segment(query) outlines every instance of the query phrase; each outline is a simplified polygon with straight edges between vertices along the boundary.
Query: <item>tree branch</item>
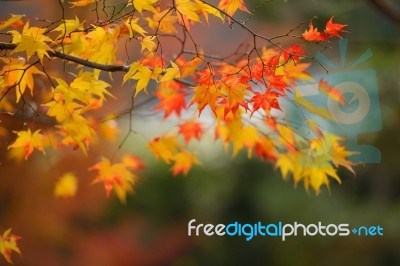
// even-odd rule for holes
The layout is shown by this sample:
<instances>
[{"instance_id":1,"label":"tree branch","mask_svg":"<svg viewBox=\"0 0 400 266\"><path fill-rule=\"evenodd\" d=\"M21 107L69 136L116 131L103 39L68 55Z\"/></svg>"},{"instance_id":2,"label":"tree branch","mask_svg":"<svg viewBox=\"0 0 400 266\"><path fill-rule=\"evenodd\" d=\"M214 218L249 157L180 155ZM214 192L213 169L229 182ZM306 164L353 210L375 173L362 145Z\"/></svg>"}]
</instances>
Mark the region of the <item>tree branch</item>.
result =
<instances>
[{"instance_id":1,"label":"tree branch","mask_svg":"<svg viewBox=\"0 0 400 266\"><path fill-rule=\"evenodd\" d=\"M48 53L50 57L54 57L62 59L79 64L85 66L95 69L96 69L108 72L128 72L129 70L129 66L117 65L109 65L101 64L81 58L60 52L51 50L50 50L46 52ZM18 46L16 45L17 44L0 42L0 50L13 50ZM173 79L176 81L184 85L189 86L197 86L194 83L187 80L179 79Z\"/></svg>"}]
</instances>

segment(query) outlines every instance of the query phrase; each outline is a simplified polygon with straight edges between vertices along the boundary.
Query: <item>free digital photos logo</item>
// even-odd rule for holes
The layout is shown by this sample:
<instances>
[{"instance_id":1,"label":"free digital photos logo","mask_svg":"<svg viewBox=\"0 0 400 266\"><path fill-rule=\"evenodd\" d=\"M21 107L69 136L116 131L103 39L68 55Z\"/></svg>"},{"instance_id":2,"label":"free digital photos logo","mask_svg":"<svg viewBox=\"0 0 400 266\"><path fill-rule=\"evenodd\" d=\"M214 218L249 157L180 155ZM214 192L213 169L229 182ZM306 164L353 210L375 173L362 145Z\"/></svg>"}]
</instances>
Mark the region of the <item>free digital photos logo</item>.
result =
<instances>
[{"instance_id":1,"label":"free digital photos logo","mask_svg":"<svg viewBox=\"0 0 400 266\"><path fill-rule=\"evenodd\" d=\"M333 224L324 224L320 221L315 224L304 224L296 222L292 223L284 223L280 221L275 223L264 223L259 221L256 223L246 223L234 222L227 224L209 224L197 223L195 219L191 219L188 223L188 236L213 236L244 237L246 241L250 241L255 237L275 237L279 238L283 241L290 237L297 236L320 236L325 237L344 236L348 236L352 234L359 237L370 237L383 236L383 228L379 225L350 227L349 223Z\"/></svg>"},{"instance_id":2,"label":"free digital photos logo","mask_svg":"<svg viewBox=\"0 0 400 266\"><path fill-rule=\"evenodd\" d=\"M296 87L300 96L312 103L317 107L324 109L329 111L336 121L329 121L309 112L302 108L297 106L289 105L289 119L291 126L301 132L302 126L305 125L305 119L311 119L317 122L322 131L328 131L336 135L346 137L347 143L347 150L354 153L348 159L355 163L377 163L381 162L381 153L379 149L371 145L359 144L359 134L381 131L382 127L382 123L376 74L375 69L363 69L359 70L357 67L368 59L374 54L369 49L362 54L359 58L352 63L346 60L348 40L339 40L340 65L336 64L321 52L314 57L325 66L328 71L328 74L314 76L314 82L300 84ZM318 81L323 80L340 91L345 100L344 104L334 100L328 95L319 92L318 87ZM306 135L310 132L303 132L305 137L313 137Z\"/></svg>"}]
</instances>

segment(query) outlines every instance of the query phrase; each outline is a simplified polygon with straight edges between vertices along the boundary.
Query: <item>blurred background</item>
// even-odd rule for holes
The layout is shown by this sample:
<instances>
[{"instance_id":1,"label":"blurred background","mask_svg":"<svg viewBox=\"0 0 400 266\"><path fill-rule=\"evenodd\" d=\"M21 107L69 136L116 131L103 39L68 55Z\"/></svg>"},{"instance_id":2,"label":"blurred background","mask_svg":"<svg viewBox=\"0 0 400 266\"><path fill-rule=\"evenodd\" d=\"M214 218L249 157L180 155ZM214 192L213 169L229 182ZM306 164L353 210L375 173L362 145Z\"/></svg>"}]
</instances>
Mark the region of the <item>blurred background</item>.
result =
<instances>
[{"instance_id":1,"label":"blurred background","mask_svg":"<svg viewBox=\"0 0 400 266\"><path fill-rule=\"evenodd\" d=\"M40 153L25 162L18 163L8 157L4 150L0 156L0 231L12 227L15 233L23 237L19 243L23 256L13 255L14 265L94 265L98 266L129 265L171 265L175 266L224 265L400 265L400 63L400 2L393 0L380 1L358 0L307 0L267 1L259 7L260 1L247 1L248 10L258 7L248 25L267 36L282 35L302 21L318 16L314 24L321 29L332 15L337 22L348 24L348 61L356 60L367 48L373 52L373 57L361 64L358 69L374 69L377 73L383 127L382 131L359 134L359 142L378 147L382 155L381 163L357 166L355 176L345 171L339 171L343 181L341 185L332 182L330 190L324 189L318 197L301 186L294 188L292 180L284 181L272 166L256 159L248 159L245 153L233 159L223 151L222 146L212 141L200 145L202 166L196 167L186 176L172 177L169 167L151 157L145 150L145 143L141 137L132 136L122 149L145 157L147 168L141 172L134 195L129 196L126 204L122 204L113 196L107 200L102 186L89 184L95 175L86 169L97 161L96 157L85 158L82 154L66 150L62 154L49 152L45 158ZM187 237L187 224L193 218L199 223L228 223L236 221L247 223L263 222L312 223L348 223L355 226L379 225L384 228L384 237L292 237L283 242L278 238L256 237L248 242L242 237ZM9 13L30 15L52 19L60 14L56 1L0 1L0 15L5 18ZM222 40L239 43L247 38L238 29L231 31L227 26L213 26L202 30L196 28L206 51L217 54L226 50L226 43L210 43L223 32ZM77 196L70 199L54 199L53 194L54 185L59 175L72 169L80 178ZM133 123L139 128L146 124L153 135L158 134L150 129L157 128L159 117L150 118L139 112ZM113 154L117 145L106 143L93 152L100 154ZM334 61L340 59L336 43L331 42L332 49L324 52ZM123 127L121 137L128 123L126 116L117 122ZM249 15L241 15L245 21ZM6 262L0 257L0 265ZM162 125L168 127L168 121Z\"/></svg>"}]
</instances>

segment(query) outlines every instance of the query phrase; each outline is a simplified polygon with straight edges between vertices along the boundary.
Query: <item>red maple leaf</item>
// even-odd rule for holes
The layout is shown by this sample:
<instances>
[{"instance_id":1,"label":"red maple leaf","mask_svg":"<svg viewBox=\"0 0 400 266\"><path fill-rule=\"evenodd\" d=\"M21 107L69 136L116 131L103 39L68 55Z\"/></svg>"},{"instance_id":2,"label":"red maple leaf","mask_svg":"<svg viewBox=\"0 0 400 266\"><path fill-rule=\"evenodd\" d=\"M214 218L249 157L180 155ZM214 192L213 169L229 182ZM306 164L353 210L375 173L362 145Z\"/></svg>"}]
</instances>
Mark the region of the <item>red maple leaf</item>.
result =
<instances>
[{"instance_id":1,"label":"red maple leaf","mask_svg":"<svg viewBox=\"0 0 400 266\"><path fill-rule=\"evenodd\" d=\"M304 55L305 53L305 51L298 45L292 45L292 46L288 48L283 51L284 61L286 62L291 58L296 62L298 63L300 60L299 56Z\"/></svg>"},{"instance_id":2,"label":"red maple leaf","mask_svg":"<svg viewBox=\"0 0 400 266\"><path fill-rule=\"evenodd\" d=\"M342 38L339 33L342 32L349 32L343 29L343 28L349 25L334 23L333 22L333 15L328 22L327 22L325 31L323 32L326 34L330 36L333 36L342 39Z\"/></svg>"},{"instance_id":3,"label":"red maple leaf","mask_svg":"<svg viewBox=\"0 0 400 266\"><path fill-rule=\"evenodd\" d=\"M200 140L200 138L203 133L203 129L202 125L199 122L192 120L191 121L187 121L179 125L179 134L183 135L186 143L189 143L192 138L194 138Z\"/></svg>"}]
</instances>

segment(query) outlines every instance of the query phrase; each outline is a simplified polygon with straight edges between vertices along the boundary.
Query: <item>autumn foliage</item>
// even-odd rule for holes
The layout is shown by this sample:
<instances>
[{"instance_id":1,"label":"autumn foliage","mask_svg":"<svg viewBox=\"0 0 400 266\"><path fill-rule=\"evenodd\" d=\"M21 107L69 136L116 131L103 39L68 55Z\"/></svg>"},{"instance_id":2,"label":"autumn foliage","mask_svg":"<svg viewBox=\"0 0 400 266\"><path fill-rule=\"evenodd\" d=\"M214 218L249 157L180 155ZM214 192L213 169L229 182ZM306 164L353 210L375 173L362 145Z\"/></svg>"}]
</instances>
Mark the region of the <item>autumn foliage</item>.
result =
<instances>
[{"instance_id":1,"label":"autumn foliage","mask_svg":"<svg viewBox=\"0 0 400 266\"><path fill-rule=\"evenodd\" d=\"M170 165L173 175L186 174L196 165L201 165L193 143L205 141L207 135L222 143L228 152L235 156L244 150L249 157L257 157L274 165L282 174L283 179L291 176L295 184L302 182L317 193L333 179L341 183L336 171L341 165L352 171L352 164L347 158L349 154L339 137L323 131L312 120L307 123L313 137L306 139L277 115L283 109L281 99L287 99L313 113L317 113L326 119L333 119L327 110L322 110L296 95L296 83L314 80L306 69L316 60L305 52L304 46L311 42L326 42L333 38L340 38L346 25L333 22L333 17L327 22L324 31L318 31L311 20L301 24L296 28L305 31L296 37L293 30L281 36L267 37L258 34L234 17L238 11L250 13L243 0L222 0L217 5L201 0L155 0L111 1L80 0L62 4L63 15L66 9L79 10L87 8L97 17L92 21L78 16L64 17L58 21L38 21L23 15L13 15L3 20L0 29L4 35L1 42L0 113L26 119L19 130L10 131L0 125L0 136L7 144L8 152L26 160L35 155L46 156L46 151L69 148L87 154L104 139L113 139L116 148L123 146L127 138L135 138L135 129L130 125L129 131L115 139L119 127L111 127L109 122L117 123L119 118L134 113L137 95L147 94L158 102L152 112L162 114L163 120L170 120L176 124L170 131L148 141L148 150L157 158ZM96 174L93 183L100 183L104 186L107 197L113 192L124 202L128 193L132 192L140 170L145 166L141 159L132 154L118 154L111 158L101 154L96 165L88 165L88 169ZM206 27L212 21L242 28L249 36L248 48L225 58L207 55L196 43L196 36L192 35L192 28L196 23ZM126 98L132 100L129 112L104 116L102 109L107 102L119 100L110 84L116 72L125 73L119 82ZM53 194L58 197L73 197L78 189L75 174L68 172L59 177ZM11 250L20 253L15 243L19 238L6 231L0 239L0 251L9 263ZM321 79L319 89L337 102L344 101L339 91ZM177 43L174 54L166 54L162 48L170 38ZM286 47L280 45L278 39L290 36L297 42ZM50 70L49 63L64 66L62 74Z\"/></svg>"}]
</instances>

